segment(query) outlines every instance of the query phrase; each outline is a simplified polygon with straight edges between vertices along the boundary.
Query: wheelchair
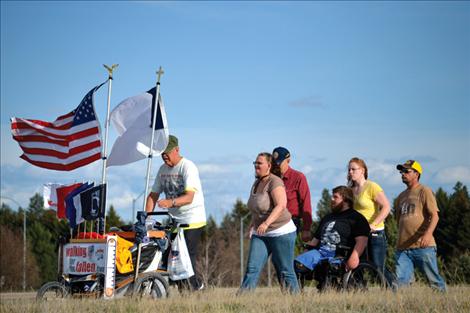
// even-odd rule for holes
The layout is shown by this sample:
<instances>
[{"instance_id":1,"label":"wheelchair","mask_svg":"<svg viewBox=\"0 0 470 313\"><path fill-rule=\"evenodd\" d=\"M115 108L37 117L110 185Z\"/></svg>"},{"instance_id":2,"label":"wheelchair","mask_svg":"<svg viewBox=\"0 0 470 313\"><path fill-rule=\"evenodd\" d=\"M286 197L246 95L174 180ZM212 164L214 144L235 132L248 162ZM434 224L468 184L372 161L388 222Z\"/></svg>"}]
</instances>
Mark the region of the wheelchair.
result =
<instances>
[{"instance_id":1,"label":"wheelchair","mask_svg":"<svg viewBox=\"0 0 470 313\"><path fill-rule=\"evenodd\" d=\"M345 266L348 256L337 256L333 258L320 261L314 269L310 270L296 261L295 267L300 287L303 290L308 281L316 280L318 283L316 287L320 293L331 290L335 291L362 292L376 290L385 290L387 287L387 283L383 273L378 270L368 259L366 250L360 260L359 264L354 270L347 271ZM341 247L345 251L350 251L350 247ZM314 248L310 246L306 249Z\"/></svg>"}]
</instances>

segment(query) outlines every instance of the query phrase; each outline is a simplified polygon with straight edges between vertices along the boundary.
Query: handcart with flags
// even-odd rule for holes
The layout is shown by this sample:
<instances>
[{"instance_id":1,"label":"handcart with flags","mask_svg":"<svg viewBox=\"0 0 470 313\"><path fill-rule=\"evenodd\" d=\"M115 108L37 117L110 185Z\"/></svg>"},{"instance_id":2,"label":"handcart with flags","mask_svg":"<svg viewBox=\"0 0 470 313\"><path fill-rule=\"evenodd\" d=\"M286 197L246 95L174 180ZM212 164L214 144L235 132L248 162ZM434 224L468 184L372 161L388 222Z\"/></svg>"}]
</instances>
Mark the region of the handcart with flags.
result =
<instances>
[{"instance_id":1,"label":"handcart with flags","mask_svg":"<svg viewBox=\"0 0 470 313\"><path fill-rule=\"evenodd\" d=\"M152 157L161 153L168 143L168 130L165 111L160 94L160 79L163 72L160 66L156 86L144 94L124 100L113 111L111 119L119 134L111 152L108 164L107 151L108 128L110 119L110 102L113 70L118 66L114 63L111 67L104 65L109 74L107 81L91 89L85 96L77 108L51 122L29 119L11 118L11 127L13 139L17 141L23 151L21 158L33 165L47 169L61 171L70 171L102 159L102 183L95 186L92 182L76 183L68 185L55 184L46 184L44 188L45 208L56 208L58 218L68 218L71 230L69 238L60 243L58 260L59 268L58 280L44 284L37 293L37 299L62 298L72 296L86 296L110 298L127 295L150 296L154 298L166 297L168 293L168 281L162 260L170 245L169 230L183 226L170 223L164 227L160 222L156 228L148 231L145 227L145 218L129 228L105 233L106 223L105 213L107 192L106 171L107 167L127 164L148 157L145 192L148 193L150 172ZM107 113L106 117L104 143L101 142L101 133L93 102L94 93L108 81ZM142 209L145 211L146 200Z\"/></svg>"},{"instance_id":2,"label":"handcart with flags","mask_svg":"<svg viewBox=\"0 0 470 313\"><path fill-rule=\"evenodd\" d=\"M148 213L138 212L137 221L134 225L111 229L106 235L93 234L94 238L83 238L90 233L80 233L77 237L61 244L59 250L59 276L57 281L47 282L37 291L37 299L48 301L65 298L101 298L108 299L127 296L156 299L168 297L170 291L169 287L168 258L170 254L172 233L188 225L178 223L165 211ZM146 223L147 214L167 217L162 222Z\"/></svg>"}]
</instances>

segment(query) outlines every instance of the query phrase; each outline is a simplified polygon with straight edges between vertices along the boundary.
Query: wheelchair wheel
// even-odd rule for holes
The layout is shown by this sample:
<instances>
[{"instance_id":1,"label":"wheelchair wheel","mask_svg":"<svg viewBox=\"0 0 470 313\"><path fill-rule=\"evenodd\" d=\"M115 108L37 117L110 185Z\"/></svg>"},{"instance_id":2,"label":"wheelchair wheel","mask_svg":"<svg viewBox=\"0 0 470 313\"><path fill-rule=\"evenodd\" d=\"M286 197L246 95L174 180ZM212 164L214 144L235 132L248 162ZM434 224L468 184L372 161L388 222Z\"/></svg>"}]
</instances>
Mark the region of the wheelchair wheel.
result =
<instances>
[{"instance_id":1,"label":"wheelchair wheel","mask_svg":"<svg viewBox=\"0 0 470 313\"><path fill-rule=\"evenodd\" d=\"M154 299L165 298L169 296L169 287L168 283L162 275L155 272L143 273L137 280L134 286L133 294L135 297L146 298L150 298Z\"/></svg>"},{"instance_id":2,"label":"wheelchair wheel","mask_svg":"<svg viewBox=\"0 0 470 313\"><path fill-rule=\"evenodd\" d=\"M348 291L360 291L381 290L386 288L386 281L382 273L376 269L376 267L368 263L360 263L357 268L353 270L348 272L344 275L343 282L343 288Z\"/></svg>"},{"instance_id":3,"label":"wheelchair wheel","mask_svg":"<svg viewBox=\"0 0 470 313\"><path fill-rule=\"evenodd\" d=\"M313 271L307 271L303 272L296 272L297 279L299 286L300 290L303 290L308 284L308 282L313 280Z\"/></svg>"},{"instance_id":4,"label":"wheelchair wheel","mask_svg":"<svg viewBox=\"0 0 470 313\"><path fill-rule=\"evenodd\" d=\"M38 290L36 298L37 301L57 301L66 298L70 295L68 288L62 283L55 281L46 283Z\"/></svg>"}]
</instances>

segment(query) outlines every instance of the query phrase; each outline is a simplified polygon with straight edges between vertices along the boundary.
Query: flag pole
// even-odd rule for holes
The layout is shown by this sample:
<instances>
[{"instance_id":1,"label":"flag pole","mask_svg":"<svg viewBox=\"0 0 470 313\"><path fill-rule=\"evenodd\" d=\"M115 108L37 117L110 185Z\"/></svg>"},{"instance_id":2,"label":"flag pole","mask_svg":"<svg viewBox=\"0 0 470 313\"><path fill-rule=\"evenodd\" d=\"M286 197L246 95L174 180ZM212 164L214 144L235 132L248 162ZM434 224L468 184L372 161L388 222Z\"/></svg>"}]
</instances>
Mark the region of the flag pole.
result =
<instances>
[{"instance_id":1,"label":"flag pole","mask_svg":"<svg viewBox=\"0 0 470 313\"><path fill-rule=\"evenodd\" d=\"M158 71L156 72L157 76L156 90L155 94L152 119L151 130L151 139L147 165L146 181L144 194L143 209L142 211L145 212L147 203L147 197L149 185L149 180L153 154L153 144L154 140L155 130L156 117L158 108L160 88L160 78L164 73L161 66L160 66Z\"/></svg>"},{"instance_id":2,"label":"flag pole","mask_svg":"<svg viewBox=\"0 0 470 313\"><path fill-rule=\"evenodd\" d=\"M118 66L118 64L114 64L110 66L103 64L108 72L108 89L107 106L107 110L105 126L105 134L103 151L102 158L103 162L102 171L102 185L106 184L106 175L107 153L107 146L109 127L110 106L111 92L112 90L113 72ZM105 213L106 211L105 204L106 206L107 188L104 188L104 194L101 195L100 203L100 207L104 213L104 219L99 218L97 231L98 233L105 232L106 217Z\"/></svg>"}]
</instances>

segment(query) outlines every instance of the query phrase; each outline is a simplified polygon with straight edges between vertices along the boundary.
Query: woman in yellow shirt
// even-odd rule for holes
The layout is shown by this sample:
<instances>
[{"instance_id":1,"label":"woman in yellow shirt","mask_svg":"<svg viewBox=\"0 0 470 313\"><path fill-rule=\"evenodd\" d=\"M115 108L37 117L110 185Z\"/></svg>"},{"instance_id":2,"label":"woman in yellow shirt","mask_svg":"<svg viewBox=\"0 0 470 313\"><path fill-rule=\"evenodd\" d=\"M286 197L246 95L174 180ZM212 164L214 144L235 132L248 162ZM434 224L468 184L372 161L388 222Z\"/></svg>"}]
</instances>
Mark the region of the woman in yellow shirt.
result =
<instances>
[{"instance_id":1,"label":"woman in yellow shirt","mask_svg":"<svg viewBox=\"0 0 470 313\"><path fill-rule=\"evenodd\" d=\"M390 212L390 204L381 187L375 182L368 180L368 169L364 161L354 156L349 162L348 169L348 186L353 189L354 197L354 209L363 215L368 221L371 231L369 235L368 246L368 254L370 259L383 274L385 267L385 261L387 246L387 242L384 227L384 221Z\"/></svg>"}]
</instances>

